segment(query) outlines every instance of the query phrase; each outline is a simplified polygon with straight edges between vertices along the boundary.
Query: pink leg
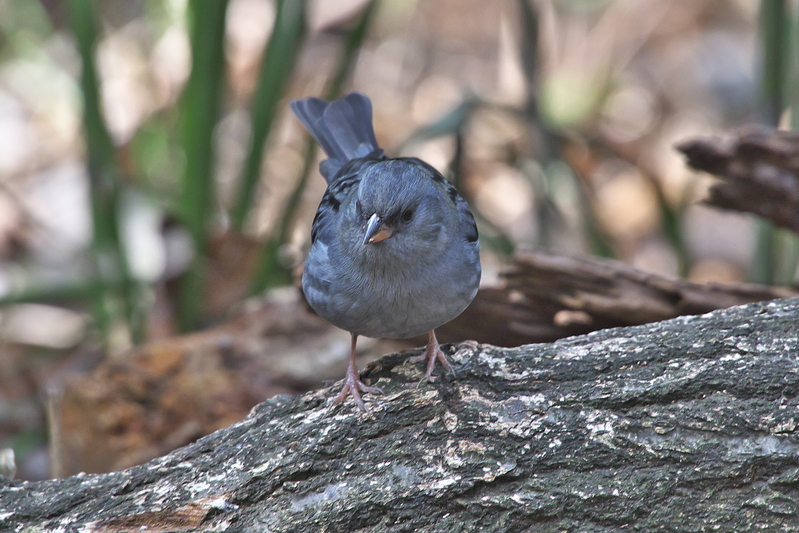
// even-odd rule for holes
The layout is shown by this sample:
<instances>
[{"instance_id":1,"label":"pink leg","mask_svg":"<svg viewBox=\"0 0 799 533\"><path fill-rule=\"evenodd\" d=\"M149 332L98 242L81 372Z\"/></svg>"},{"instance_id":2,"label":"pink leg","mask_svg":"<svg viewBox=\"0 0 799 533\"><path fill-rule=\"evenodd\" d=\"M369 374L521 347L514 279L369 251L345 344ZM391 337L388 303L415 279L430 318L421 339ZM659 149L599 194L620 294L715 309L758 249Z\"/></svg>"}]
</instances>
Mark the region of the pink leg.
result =
<instances>
[{"instance_id":1,"label":"pink leg","mask_svg":"<svg viewBox=\"0 0 799 533\"><path fill-rule=\"evenodd\" d=\"M359 392L370 393L374 394L378 393L382 394L382 390L376 387L371 387L364 384L360 379L355 363L357 339L358 335L353 333L352 336L350 361L346 375L345 385L339 395L331 402L335 405L342 403L348 394L352 396L358 407L364 412L368 412Z\"/></svg>"},{"instance_id":2,"label":"pink leg","mask_svg":"<svg viewBox=\"0 0 799 533\"><path fill-rule=\"evenodd\" d=\"M414 362L422 361L426 361L426 371L425 376L422 381L428 381L432 378L432 373L435 367L436 360L440 361L454 376L455 372L452 366L441 349L436 337L434 330L429 331L428 343L425 350L421 355L412 357L410 360Z\"/></svg>"}]
</instances>

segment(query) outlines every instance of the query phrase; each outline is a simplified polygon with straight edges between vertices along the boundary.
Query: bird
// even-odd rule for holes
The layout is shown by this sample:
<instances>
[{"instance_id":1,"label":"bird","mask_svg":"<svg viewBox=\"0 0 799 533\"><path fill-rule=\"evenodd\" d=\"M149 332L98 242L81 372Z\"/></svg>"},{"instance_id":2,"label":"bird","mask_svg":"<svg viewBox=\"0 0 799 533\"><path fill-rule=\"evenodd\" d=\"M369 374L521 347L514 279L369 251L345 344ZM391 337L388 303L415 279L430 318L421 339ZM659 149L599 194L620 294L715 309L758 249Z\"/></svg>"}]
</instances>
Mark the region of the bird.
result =
<instances>
[{"instance_id":1,"label":"bird","mask_svg":"<svg viewBox=\"0 0 799 533\"><path fill-rule=\"evenodd\" d=\"M354 361L358 336L395 339L404 339L428 334L425 351L415 359L426 361L425 381L430 381L437 361L454 374L454 369L441 349L434 330L460 315L476 296L481 277L480 248L476 223L467 203L449 181L435 168L418 158L408 157L388 158L379 146L373 129L371 100L364 94L354 92L330 102L313 97L291 101L290 108L327 155L318 168L328 184L312 223L311 244L302 275L302 290L311 308L326 321L351 334L350 358L343 388L332 403L340 404L350 395L362 412L367 410L361 395L383 393L379 388L366 385L361 380Z\"/></svg>"}]
</instances>

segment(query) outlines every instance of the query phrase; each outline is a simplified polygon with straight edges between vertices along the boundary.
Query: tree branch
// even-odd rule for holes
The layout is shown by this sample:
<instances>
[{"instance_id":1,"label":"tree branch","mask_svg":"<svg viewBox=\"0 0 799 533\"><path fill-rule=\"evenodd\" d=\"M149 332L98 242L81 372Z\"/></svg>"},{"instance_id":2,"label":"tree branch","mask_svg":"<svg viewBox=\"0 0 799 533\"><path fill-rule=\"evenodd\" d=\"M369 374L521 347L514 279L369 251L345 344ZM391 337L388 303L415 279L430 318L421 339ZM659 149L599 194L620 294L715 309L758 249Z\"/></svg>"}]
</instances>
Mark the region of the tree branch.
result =
<instances>
[{"instance_id":1,"label":"tree branch","mask_svg":"<svg viewBox=\"0 0 799 533\"><path fill-rule=\"evenodd\" d=\"M753 304L641 326L605 330L552 343L509 349L465 343L451 357L459 377L443 375L417 388L423 369L406 361L408 354L390 354L369 367L363 377L384 389L385 396L368 396L372 416L360 414L349 402L333 409L325 403L338 389L326 389L298 397L279 396L257 406L245 420L144 465L108 474L79 476L43 482L0 481L0 530L20 532L29 527L50 531L360 531L365 532L438 531L692 531L717 530L737 532L798 529L797 484L799 477L799 340L796 334L799 298Z\"/></svg>"}]
</instances>

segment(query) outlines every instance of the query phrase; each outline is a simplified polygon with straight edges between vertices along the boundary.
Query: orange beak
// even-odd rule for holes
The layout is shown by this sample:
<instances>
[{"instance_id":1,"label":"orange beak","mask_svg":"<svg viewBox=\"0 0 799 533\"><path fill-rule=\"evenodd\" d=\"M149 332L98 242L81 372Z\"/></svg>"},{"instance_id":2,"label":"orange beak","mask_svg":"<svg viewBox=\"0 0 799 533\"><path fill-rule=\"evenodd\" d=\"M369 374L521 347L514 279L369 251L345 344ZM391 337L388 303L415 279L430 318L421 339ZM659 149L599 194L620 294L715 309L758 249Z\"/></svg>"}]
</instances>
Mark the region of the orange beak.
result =
<instances>
[{"instance_id":1,"label":"orange beak","mask_svg":"<svg viewBox=\"0 0 799 533\"><path fill-rule=\"evenodd\" d=\"M369 219L364 230L364 235L363 244L373 244L382 241L391 237L393 233L393 229L387 226L377 214L373 214Z\"/></svg>"}]
</instances>

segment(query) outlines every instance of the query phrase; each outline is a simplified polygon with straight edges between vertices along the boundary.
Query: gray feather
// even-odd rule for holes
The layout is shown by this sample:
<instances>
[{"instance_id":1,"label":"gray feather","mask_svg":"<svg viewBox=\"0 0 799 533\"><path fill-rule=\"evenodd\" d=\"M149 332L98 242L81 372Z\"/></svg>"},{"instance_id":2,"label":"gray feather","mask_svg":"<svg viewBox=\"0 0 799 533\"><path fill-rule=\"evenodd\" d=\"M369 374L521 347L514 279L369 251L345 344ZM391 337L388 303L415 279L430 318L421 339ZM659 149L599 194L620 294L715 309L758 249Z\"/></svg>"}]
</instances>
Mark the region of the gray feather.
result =
<instances>
[{"instance_id":1,"label":"gray feather","mask_svg":"<svg viewBox=\"0 0 799 533\"><path fill-rule=\"evenodd\" d=\"M320 164L320 171L328 183L332 183L339 170L350 160L367 157L373 154L376 159L382 157L372 125L372 107L369 98L359 93L353 93L329 103L317 98L292 101L290 105L292 110L318 142L329 158Z\"/></svg>"}]
</instances>

